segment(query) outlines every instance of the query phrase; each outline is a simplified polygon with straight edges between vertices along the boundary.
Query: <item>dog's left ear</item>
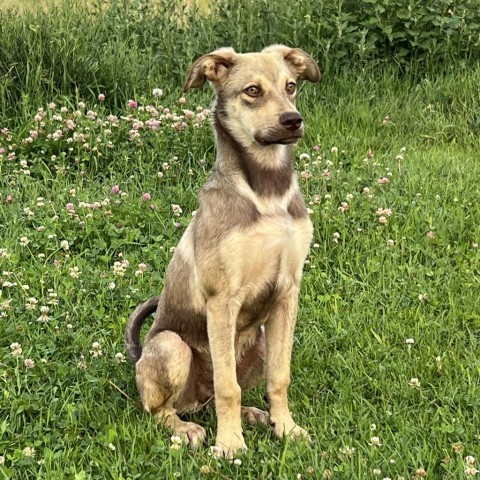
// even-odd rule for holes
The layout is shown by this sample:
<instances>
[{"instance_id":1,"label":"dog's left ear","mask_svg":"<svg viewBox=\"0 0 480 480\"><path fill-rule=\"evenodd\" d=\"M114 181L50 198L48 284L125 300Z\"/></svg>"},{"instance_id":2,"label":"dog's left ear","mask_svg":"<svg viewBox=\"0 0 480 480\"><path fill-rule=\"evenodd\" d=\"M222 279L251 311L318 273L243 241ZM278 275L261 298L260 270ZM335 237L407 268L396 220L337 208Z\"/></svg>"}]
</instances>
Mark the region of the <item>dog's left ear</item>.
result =
<instances>
[{"instance_id":1,"label":"dog's left ear","mask_svg":"<svg viewBox=\"0 0 480 480\"><path fill-rule=\"evenodd\" d=\"M201 57L195 61L191 68L182 90L186 91L192 88L197 88L203 86L207 79L215 85L219 84L226 79L231 68L234 65L237 54L232 48L228 47L229 48L222 48Z\"/></svg>"},{"instance_id":2,"label":"dog's left ear","mask_svg":"<svg viewBox=\"0 0 480 480\"><path fill-rule=\"evenodd\" d=\"M290 48L283 45L272 45L261 51L267 53L276 52L282 55L292 72L296 74L299 80L307 80L314 83L318 82L321 77L321 73L317 64L311 56L299 48Z\"/></svg>"}]
</instances>

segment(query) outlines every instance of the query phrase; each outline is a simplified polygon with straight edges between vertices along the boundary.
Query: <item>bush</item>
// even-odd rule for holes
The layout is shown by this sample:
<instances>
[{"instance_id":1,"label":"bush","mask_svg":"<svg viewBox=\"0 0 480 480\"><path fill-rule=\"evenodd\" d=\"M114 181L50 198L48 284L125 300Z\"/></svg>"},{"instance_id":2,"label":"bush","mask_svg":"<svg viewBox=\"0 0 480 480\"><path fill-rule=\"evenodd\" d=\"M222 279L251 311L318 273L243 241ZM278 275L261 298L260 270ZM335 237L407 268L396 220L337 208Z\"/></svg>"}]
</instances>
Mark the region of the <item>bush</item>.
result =
<instances>
[{"instance_id":1,"label":"bush","mask_svg":"<svg viewBox=\"0 0 480 480\"><path fill-rule=\"evenodd\" d=\"M135 0L128 2L100 2L88 8L82 2L73 7L66 1L47 13L41 11L29 12L18 15L10 11L0 13L0 110L4 118L33 112L41 102L63 95L79 99L90 97L92 93L108 92L108 105L118 107L140 91L147 91L159 85L166 89L178 89L192 60L202 54L220 46L231 45L239 51L257 50L271 43L282 43L305 48L318 59L324 72L336 71L348 65L361 66L373 62L395 62L403 67L421 71L448 67L459 60L474 62L480 58L480 3L476 0L437 0L435 6L412 0L337 0L287 2L260 0L232 0L215 2L203 9L193 6L183 8L167 0Z\"/></svg>"}]
</instances>

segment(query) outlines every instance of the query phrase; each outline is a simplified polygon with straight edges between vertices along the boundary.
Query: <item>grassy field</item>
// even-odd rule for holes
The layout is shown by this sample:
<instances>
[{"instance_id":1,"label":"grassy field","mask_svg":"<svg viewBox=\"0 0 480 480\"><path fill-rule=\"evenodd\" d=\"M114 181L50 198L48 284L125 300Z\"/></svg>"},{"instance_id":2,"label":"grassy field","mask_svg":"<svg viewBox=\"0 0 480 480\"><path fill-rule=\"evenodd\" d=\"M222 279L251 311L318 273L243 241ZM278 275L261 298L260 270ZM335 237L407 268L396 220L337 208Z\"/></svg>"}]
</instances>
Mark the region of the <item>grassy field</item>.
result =
<instances>
[{"instance_id":1,"label":"grassy field","mask_svg":"<svg viewBox=\"0 0 480 480\"><path fill-rule=\"evenodd\" d=\"M197 452L172 447L170 434L140 410L132 366L124 360L123 331L128 314L140 301L161 291L165 267L196 206L196 195L213 164L214 146L208 111L212 96L207 88L181 99L181 84L156 86L166 91L162 97L144 89L121 108L111 108L109 91L91 85L91 96L29 97L27 106L0 126L0 479L229 479L457 479L474 478L480 455L480 319L478 301L480 294L480 160L480 66L457 64L447 71L410 75L389 64L347 68L335 75L327 74L320 84L303 86L298 106L306 120L306 136L296 148L296 168L315 228L314 240L305 268L293 357L290 405L296 421L310 432L314 445L276 440L267 427L244 427L249 450L235 462L211 458L208 446L213 444L216 422L211 410L190 416L208 429L209 443ZM244 404L266 408L262 387L244 394Z\"/></svg>"}]
</instances>

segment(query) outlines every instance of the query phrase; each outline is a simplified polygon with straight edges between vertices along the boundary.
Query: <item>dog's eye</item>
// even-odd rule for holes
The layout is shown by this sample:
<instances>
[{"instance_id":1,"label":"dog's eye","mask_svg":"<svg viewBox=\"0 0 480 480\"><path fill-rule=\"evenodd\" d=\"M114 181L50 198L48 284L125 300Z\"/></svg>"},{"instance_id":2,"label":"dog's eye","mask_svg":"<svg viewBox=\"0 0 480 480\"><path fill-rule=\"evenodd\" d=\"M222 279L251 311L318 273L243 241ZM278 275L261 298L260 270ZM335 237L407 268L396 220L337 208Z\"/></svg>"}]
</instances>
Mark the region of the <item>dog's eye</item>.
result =
<instances>
[{"instance_id":1,"label":"dog's eye","mask_svg":"<svg viewBox=\"0 0 480 480\"><path fill-rule=\"evenodd\" d=\"M259 95L260 91L260 89L256 86L251 86L247 88L244 91L246 94L252 97L255 97Z\"/></svg>"},{"instance_id":2,"label":"dog's eye","mask_svg":"<svg viewBox=\"0 0 480 480\"><path fill-rule=\"evenodd\" d=\"M291 82L287 84L286 89L289 94L291 94L295 93L296 89L296 84L293 82Z\"/></svg>"}]
</instances>

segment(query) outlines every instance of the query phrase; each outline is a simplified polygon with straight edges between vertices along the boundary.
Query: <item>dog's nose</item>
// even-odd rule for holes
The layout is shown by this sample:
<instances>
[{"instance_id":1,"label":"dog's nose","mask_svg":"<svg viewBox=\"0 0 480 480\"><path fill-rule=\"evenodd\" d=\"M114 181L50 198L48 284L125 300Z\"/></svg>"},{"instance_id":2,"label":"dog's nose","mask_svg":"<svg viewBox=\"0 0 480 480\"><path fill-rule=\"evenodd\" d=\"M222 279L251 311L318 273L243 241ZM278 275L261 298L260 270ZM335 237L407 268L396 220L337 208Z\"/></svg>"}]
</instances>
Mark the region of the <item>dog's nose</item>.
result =
<instances>
[{"instance_id":1,"label":"dog's nose","mask_svg":"<svg viewBox=\"0 0 480 480\"><path fill-rule=\"evenodd\" d=\"M303 118L301 116L298 112L286 112L281 115L279 120L281 125L292 132L298 130L301 126L303 122Z\"/></svg>"}]
</instances>

